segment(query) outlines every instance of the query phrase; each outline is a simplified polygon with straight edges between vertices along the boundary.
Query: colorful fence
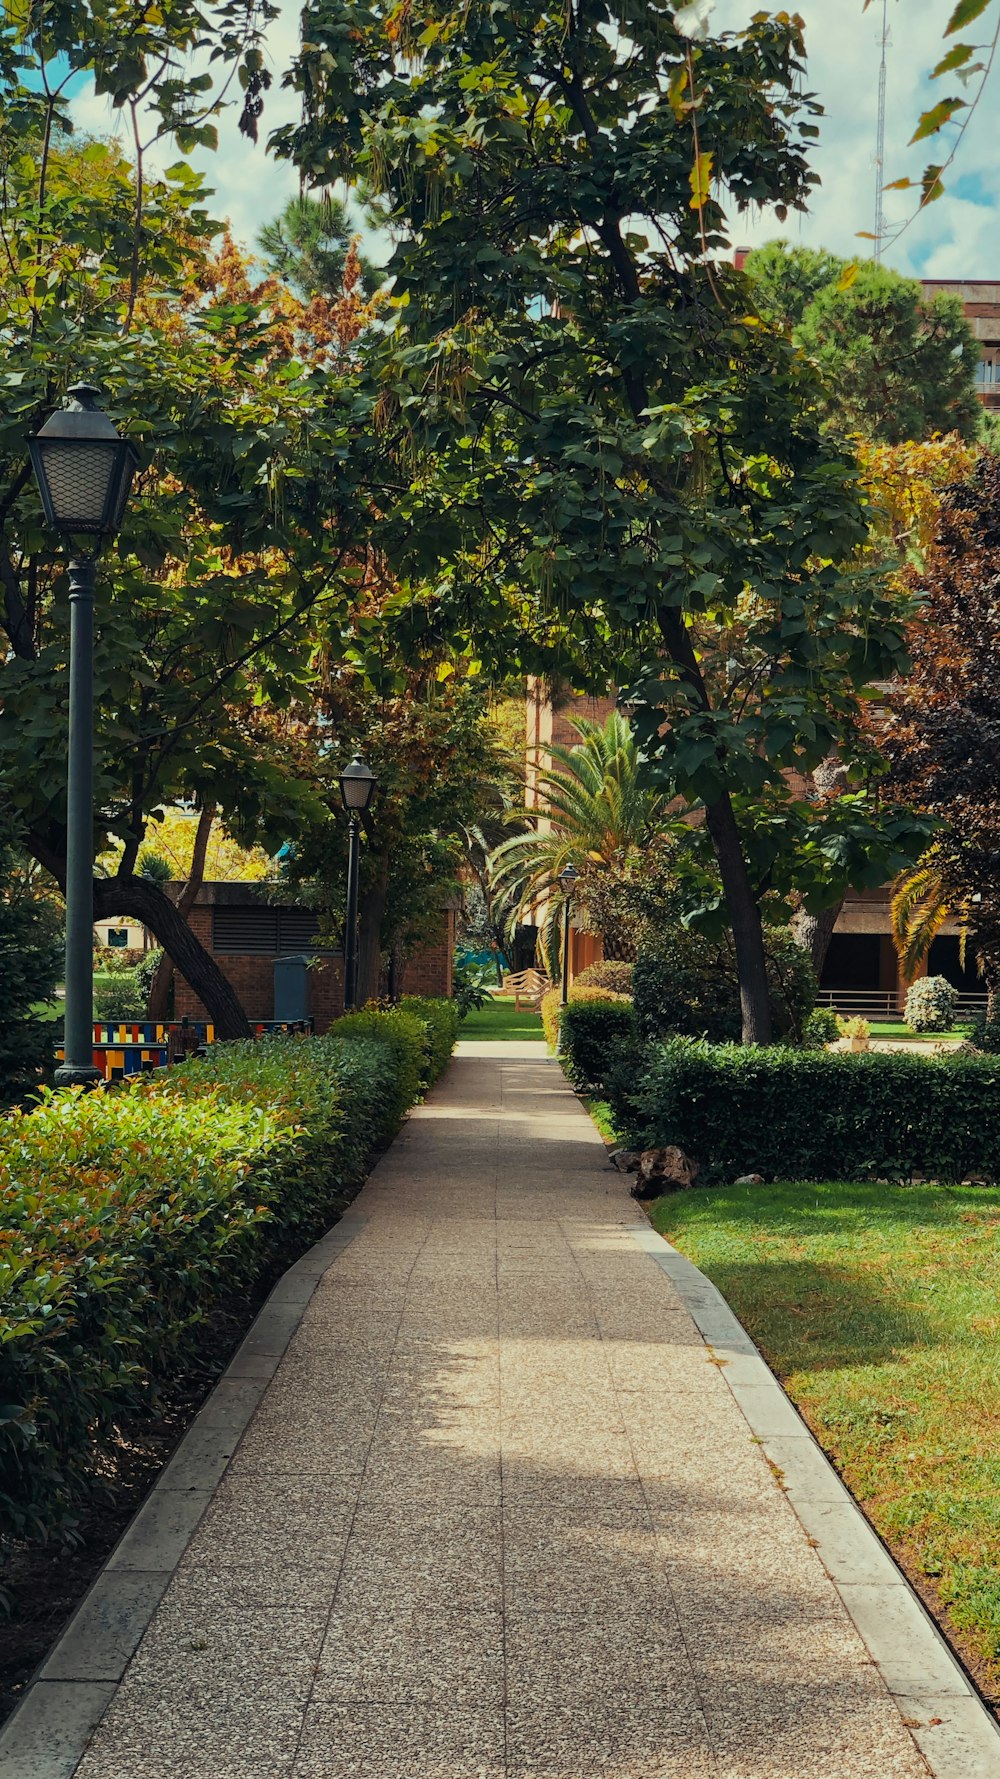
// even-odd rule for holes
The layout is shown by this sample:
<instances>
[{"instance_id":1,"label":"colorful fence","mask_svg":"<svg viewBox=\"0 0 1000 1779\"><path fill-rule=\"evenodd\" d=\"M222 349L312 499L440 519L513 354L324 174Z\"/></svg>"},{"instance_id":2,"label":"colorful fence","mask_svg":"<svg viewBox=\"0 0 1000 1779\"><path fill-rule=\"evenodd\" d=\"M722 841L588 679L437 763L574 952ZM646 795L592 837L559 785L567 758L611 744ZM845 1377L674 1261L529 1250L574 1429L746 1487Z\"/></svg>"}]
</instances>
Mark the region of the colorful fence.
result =
<instances>
[{"instance_id":1,"label":"colorful fence","mask_svg":"<svg viewBox=\"0 0 1000 1779\"><path fill-rule=\"evenodd\" d=\"M212 1023L185 1018L177 1022L97 1021L94 1025L93 1066L99 1069L107 1082L166 1066L201 1050L215 1041L215 1029ZM252 1036L258 1038L272 1034L301 1035L312 1032L313 1021L292 1022L270 1021L256 1022L251 1025ZM60 1044L55 1051L57 1063L63 1060L64 1050Z\"/></svg>"}]
</instances>

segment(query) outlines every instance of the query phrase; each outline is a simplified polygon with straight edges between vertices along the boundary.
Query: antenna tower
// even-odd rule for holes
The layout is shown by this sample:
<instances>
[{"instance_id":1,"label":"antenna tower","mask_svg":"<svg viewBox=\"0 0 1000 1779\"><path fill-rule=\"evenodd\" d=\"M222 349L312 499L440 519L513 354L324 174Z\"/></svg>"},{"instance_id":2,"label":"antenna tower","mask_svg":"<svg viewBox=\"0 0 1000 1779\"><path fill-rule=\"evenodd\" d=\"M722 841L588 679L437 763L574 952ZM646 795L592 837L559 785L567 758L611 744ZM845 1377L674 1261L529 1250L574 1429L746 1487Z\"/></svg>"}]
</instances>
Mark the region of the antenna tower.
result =
<instances>
[{"instance_id":1,"label":"antenna tower","mask_svg":"<svg viewBox=\"0 0 1000 1779\"><path fill-rule=\"evenodd\" d=\"M885 233L884 198L884 179L886 120L887 64L890 37L888 19L888 0L882 0L882 19L881 58L879 75L877 133L875 173L876 177L874 227L874 256L876 263L881 262L883 242Z\"/></svg>"}]
</instances>

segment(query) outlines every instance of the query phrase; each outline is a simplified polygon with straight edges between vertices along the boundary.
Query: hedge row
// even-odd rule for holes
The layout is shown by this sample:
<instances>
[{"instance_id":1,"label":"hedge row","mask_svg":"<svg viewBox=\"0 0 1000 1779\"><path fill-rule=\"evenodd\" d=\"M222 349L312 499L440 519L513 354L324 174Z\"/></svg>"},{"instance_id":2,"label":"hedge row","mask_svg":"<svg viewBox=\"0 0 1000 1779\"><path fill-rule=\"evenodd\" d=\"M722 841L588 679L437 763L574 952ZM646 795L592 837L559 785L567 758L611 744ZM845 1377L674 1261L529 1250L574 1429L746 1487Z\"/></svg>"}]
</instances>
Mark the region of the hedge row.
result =
<instances>
[{"instance_id":1,"label":"hedge row","mask_svg":"<svg viewBox=\"0 0 1000 1779\"><path fill-rule=\"evenodd\" d=\"M626 1146L643 1149L675 1144L700 1161L710 1178L758 1173L768 1179L839 1180L920 1176L949 1180L1000 1178L1000 1057L961 1054L931 1059L899 1053L842 1054L786 1048L758 1048L676 1039L640 1057L631 1044L621 1045L607 1083L616 1123Z\"/></svg>"},{"instance_id":2,"label":"hedge row","mask_svg":"<svg viewBox=\"0 0 1000 1779\"><path fill-rule=\"evenodd\" d=\"M119 1423L148 1408L158 1383L195 1355L206 1315L274 1270L326 1229L365 1177L372 1153L391 1138L408 1106L442 1069L450 1052L451 1010L415 1000L404 1011L367 1012L339 1021L323 1039L276 1038L215 1046L206 1057L106 1092L48 1094L35 1112L18 1112L0 1124L0 1540L42 1534L69 1523Z\"/></svg>"}]
</instances>

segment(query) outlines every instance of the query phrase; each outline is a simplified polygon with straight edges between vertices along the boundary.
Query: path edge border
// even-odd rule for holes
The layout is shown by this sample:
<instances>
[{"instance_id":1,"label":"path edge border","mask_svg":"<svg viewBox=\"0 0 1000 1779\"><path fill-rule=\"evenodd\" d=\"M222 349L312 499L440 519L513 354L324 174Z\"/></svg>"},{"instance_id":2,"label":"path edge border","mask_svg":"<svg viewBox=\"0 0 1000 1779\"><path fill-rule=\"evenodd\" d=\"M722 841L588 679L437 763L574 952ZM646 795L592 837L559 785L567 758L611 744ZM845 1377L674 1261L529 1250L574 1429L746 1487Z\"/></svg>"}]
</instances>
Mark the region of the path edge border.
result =
<instances>
[{"instance_id":1,"label":"path edge border","mask_svg":"<svg viewBox=\"0 0 1000 1779\"><path fill-rule=\"evenodd\" d=\"M1000 1769L1000 1726L911 1584L861 1510L813 1434L718 1288L649 1223L629 1225L633 1238L669 1278L706 1343L755 1439L888 1689L933 1779L994 1779Z\"/></svg>"},{"instance_id":2,"label":"path edge border","mask_svg":"<svg viewBox=\"0 0 1000 1779\"><path fill-rule=\"evenodd\" d=\"M227 1366L72 1616L25 1689L25 1693L0 1732L0 1779L72 1779L176 1570L257 1407L272 1380L325 1273L365 1226L367 1216L353 1207L278 1280Z\"/></svg>"}]
</instances>

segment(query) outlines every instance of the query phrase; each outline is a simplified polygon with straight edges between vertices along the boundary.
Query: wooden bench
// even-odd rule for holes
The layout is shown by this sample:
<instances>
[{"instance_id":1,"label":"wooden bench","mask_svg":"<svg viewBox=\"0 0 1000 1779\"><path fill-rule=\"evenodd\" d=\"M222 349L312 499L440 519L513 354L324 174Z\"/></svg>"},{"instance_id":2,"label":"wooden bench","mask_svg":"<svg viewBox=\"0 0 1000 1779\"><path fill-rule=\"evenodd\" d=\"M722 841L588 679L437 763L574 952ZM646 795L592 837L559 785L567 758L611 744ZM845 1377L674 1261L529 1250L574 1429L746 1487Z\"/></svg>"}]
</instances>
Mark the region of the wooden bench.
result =
<instances>
[{"instance_id":1,"label":"wooden bench","mask_svg":"<svg viewBox=\"0 0 1000 1779\"><path fill-rule=\"evenodd\" d=\"M517 973L509 972L503 978L502 993L513 993L515 1000L515 1011L520 1011L522 999L532 1011L538 1011L543 996L550 986L548 978L541 972L532 968Z\"/></svg>"}]
</instances>

